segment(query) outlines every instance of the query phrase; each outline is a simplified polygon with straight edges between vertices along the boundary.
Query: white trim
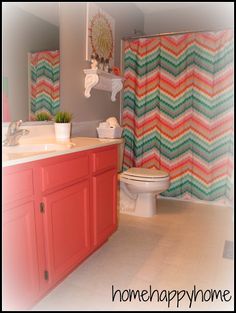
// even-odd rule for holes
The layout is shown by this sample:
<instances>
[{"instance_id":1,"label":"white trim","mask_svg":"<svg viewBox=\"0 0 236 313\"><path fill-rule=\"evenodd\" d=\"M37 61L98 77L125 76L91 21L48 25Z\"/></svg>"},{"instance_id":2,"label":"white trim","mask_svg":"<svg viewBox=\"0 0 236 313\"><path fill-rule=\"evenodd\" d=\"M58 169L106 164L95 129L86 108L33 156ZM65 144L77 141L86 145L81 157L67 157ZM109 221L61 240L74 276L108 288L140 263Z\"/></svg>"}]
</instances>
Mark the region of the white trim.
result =
<instances>
[{"instance_id":1,"label":"white trim","mask_svg":"<svg viewBox=\"0 0 236 313\"><path fill-rule=\"evenodd\" d=\"M121 38L120 53L120 73L121 71L120 75L123 77L124 77L123 74L124 74L124 70L123 65L124 67L123 60L123 42L124 42ZM122 88L122 90L120 92L120 99L119 103L120 113L120 122L119 120L121 127L123 124L122 116L123 110L123 105L122 101L124 92L124 88Z\"/></svg>"},{"instance_id":2,"label":"white trim","mask_svg":"<svg viewBox=\"0 0 236 313\"><path fill-rule=\"evenodd\" d=\"M89 25L89 4L87 1L86 6L86 39L85 46L86 44L85 51L85 59L86 61L90 61L90 56L88 55L88 51L89 39L88 41L89 31L88 29Z\"/></svg>"},{"instance_id":3,"label":"white trim","mask_svg":"<svg viewBox=\"0 0 236 313\"><path fill-rule=\"evenodd\" d=\"M28 115L28 119L30 122L31 110L31 53L27 53L28 70L28 110L29 108Z\"/></svg>"}]
</instances>

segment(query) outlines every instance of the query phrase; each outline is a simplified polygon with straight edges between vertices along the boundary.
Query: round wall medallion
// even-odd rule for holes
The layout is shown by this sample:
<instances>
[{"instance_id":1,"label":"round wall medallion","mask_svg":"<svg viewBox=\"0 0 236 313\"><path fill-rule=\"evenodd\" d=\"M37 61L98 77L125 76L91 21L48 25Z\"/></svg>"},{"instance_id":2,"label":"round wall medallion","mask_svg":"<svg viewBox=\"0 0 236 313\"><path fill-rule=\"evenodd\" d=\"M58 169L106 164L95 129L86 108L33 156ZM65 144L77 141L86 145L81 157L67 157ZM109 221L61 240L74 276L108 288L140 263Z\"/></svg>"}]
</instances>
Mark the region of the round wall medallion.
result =
<instances>
[{"instance_id":1,"label":"round wall medallion","mask_svg":"<svg viewBox=\"0 0 236 313\"><path fill-rule=\"evenodd\" d=\"M100 13L95 14L91 20L90 35L91 44L93 52L98 54L100 56L98 57L102 57L105 59L111 59L113 55L113 38L112 29L107 17Z\"/></svg>"}]
</instances>

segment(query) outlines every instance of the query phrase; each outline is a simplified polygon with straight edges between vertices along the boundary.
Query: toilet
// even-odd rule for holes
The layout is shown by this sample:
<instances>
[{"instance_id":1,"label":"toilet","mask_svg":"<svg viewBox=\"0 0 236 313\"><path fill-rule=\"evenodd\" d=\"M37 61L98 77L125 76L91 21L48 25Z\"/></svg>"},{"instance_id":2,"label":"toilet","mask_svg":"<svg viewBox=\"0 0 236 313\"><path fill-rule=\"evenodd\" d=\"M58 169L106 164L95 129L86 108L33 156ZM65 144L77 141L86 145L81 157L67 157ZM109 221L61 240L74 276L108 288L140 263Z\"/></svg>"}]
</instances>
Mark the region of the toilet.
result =
<instances>
[{"instance_id":1,"label":"toilet","mask_svg":"<svg viewBox=\"0 0 236 313\"><path fill-rule=\"evenodd\" d=\"M150 169L144 168L139 168L133 167L121 173L119 173L118 178L120 182L120 212L137 216L144 217L151 217L157 213L156 203L156 199L157 195L163 192L169 188L170 184L170 179L168 173L161 170ZM124 147L124 142L121 142L119 151L120 171L122 170L123 153Z\"/></svg>"}]
</instances>

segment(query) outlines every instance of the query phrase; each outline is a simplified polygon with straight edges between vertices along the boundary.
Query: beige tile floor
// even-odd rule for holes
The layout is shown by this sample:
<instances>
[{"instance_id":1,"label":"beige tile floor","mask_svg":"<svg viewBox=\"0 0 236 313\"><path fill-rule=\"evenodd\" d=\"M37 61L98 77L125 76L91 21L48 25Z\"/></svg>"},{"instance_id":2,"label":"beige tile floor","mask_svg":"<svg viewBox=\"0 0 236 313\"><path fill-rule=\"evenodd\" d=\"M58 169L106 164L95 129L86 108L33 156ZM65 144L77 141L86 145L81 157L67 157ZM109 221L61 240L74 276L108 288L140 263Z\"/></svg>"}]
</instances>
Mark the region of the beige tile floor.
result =
<instances>
[{"instance_id":1,"label":"beige tile floor","mask_svg":"<svg viewBox=\"0 0 236 313\"><path fill-rule=\"evenodd\" d=\"M158 214L151 218L143 218L120 214L118 230L103 246L86 260L49 294L36 305L32 310L65 310L69 311L90 310L163 310L168 311L189 310L233 310L234 305L233 292L233 265L234 261L222 257L225 240L233 240L233 209L230 208L168 200L158 200ZM184 293L183 289L192 292L195 284L197 291L201 289L205 292L206 301L209 297L209 289L224 290L228 289L233 298L228 302L223 302L218 298L213 301L201 302L200 291L196 301L189 307L190 302L186 293L177 308L177 296L172 299L169 309L165 296L165 290L173 296L175 290L180 292L180 298ZM162 296L162 301L157 301L157 297L153 296L152 301L140 301L136 298L131 301L119 302L118 291L113 302L112 299L112 284L115 291L119 289L123 293L124 301L127 297L127 289L141 290L148 289L157 290Z\"/></svg>"}]
</instances>

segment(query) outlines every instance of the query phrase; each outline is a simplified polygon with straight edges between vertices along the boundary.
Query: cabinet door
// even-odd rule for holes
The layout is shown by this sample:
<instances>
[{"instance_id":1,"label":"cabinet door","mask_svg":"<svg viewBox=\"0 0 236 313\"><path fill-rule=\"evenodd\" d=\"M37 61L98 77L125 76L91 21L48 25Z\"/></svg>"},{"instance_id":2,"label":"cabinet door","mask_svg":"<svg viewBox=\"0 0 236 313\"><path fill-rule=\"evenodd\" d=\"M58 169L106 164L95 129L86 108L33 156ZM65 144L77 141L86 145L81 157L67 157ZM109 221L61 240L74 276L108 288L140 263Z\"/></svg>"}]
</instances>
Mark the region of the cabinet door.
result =
<instances>
[{"instance_id":1,"label":"cabinet door","mask_svg":"<svg viewBox=\"0 0 236 313\"><path fill-rule=\"evenodd\" d=\"M117 224L117 169L113 169L97 175L93 177L93 209L94 231L94 245L97 246L103 242L115 231Z\"/></svg>"},{"instance_id":2,"label":"cabinet door","mask_svg":"<svg viewBox=\"0 0 236 313\"><path fill-rule=\"evenodd\" d=\"M46 246L47 265L49 285L53 284L64 277L68 272L87 256L90 247L89 232L89 182L86 180L44 197L45 208L44 219L44 227Z\"/></svg>"},{"instance_id":3,"label":"cabinet door","mask_svg":"<svg viewBox=\"0 0 236 313\"><path fill-rule=\"evenodd\" d=\"M35 220L34 209L34 202L29 202L24 204L14 207L5 211L3 215L3 292L4 306L6 310L12 310L27 309L35 300L39 292L39 274L37 257L36 240Z\"/></svg>"}]
</instances>

